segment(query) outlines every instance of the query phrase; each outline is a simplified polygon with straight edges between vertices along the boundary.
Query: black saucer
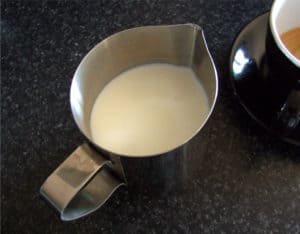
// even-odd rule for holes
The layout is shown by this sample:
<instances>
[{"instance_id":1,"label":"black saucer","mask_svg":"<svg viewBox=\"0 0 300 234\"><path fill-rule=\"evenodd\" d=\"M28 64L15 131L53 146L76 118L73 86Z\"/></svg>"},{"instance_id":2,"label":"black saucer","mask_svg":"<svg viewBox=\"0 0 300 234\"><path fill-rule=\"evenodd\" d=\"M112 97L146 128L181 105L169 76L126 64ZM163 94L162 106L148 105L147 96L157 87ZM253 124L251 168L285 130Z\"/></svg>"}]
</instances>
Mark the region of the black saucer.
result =
<instances>
[{"instance_id":1,"label":"black saucer","mask_svg":"<svg viewBox=\"0 0 300 234\"><path fill-rule=\"evenodd\" d=\"M274 123L277 113L272 108L272 100L268 94L268 86L267 82L269 79L268 67L265 56L265 44L269 14L269 12L256 18L243 28L235 40L232 49L230 59L230 77L234 92L234 93L238 98L241 104L252 118L271 133L292 144L300 146L299 130L291 133L286 134L282 130L275 127Z\"/></svg>"}]
</instances>

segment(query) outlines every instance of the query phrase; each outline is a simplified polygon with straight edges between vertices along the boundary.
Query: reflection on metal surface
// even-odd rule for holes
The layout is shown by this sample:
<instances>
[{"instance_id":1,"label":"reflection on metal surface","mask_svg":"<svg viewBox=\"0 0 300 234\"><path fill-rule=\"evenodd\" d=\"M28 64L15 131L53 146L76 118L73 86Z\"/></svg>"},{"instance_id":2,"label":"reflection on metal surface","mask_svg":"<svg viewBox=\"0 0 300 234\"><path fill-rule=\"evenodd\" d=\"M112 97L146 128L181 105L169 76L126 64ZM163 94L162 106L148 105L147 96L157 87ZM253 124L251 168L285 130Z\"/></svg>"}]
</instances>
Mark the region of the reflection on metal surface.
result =
<instances>
[{"instance_id":1,"label":"reflection on metal surface","mask_svg":"<svg viewBox=\"0 0 300 234\"><path fill-rule=\"evenodd\" d=\"M70 93L70 100L74 100L74 105L71 106L73 114L74 113L82 122L83 118L82 111L84 103L83 102L83 98L78 85L80 84L76 83L73 83L72 86ZM84 130L87 131L87 129Z\"/></svg>"}]
</instances>

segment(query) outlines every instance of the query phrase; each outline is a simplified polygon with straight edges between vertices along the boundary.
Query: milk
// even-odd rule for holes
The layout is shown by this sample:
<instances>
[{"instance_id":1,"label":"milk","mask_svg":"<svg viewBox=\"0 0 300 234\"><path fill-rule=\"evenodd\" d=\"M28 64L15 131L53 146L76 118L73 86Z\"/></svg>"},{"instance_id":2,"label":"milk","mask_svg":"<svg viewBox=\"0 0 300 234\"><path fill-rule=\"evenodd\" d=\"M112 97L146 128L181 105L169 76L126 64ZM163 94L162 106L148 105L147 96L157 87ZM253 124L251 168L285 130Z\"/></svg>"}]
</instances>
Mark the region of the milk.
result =
<instances>
[{"instance_id":1,"label":"milk","mask_svg":"<svg viewBox=\"0 0 300 234\"><path fill-rule=\"evenodd\" d=\"M204 89L196 77L195 74L191 68L161 63L155 63L138 66L123 72L106 85L97 98L94 104L91 114L91 126L92 140L101 147L109 151L123 155L138 156L142 156L153 155L166 152L182 144L195 134L207 117L209 110L208 100Z\"/></svg>"}]
</instances>

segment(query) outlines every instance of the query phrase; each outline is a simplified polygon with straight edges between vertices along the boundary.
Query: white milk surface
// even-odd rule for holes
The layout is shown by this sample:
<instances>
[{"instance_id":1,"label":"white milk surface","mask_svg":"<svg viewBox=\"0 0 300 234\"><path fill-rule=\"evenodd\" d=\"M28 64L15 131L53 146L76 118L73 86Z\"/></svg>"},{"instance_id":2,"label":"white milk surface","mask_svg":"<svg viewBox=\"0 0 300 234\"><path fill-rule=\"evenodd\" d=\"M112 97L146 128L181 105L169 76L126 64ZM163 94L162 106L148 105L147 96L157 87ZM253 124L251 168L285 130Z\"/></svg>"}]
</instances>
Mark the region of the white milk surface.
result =
<instances>
[{"instance_id":1,"label":"white milk surface","mask_svg":"<svg viewBox=\"0 0 300 234\"><path fill-rule=\"evenodd\" d=\"M134 156L147 156L165 152L174 148L183 143L195 134L207 117L209 110L208 100L204 89L191 68L160 63L137 66L122 73L115 78L104 88L95 101L91 115L91 131L93 141L103 148L118 154Z\"/></svg>"}]
</instances>

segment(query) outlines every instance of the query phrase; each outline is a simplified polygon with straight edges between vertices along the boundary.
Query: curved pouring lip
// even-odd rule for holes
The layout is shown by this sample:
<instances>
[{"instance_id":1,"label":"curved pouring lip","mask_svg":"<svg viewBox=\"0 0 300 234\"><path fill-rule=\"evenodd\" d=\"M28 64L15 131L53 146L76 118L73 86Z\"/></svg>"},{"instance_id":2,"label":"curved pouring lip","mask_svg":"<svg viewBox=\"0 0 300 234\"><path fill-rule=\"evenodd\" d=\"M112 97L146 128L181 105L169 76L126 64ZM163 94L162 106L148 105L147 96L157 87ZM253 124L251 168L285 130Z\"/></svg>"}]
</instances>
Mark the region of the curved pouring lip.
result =
<instances>
[{"instance_id":1,"label":"curved pouring lip","mask_svg":"<svg viewBox=\"0 0 300 234\"><path fill-rule=\"evenodd\" d=\"M172 151L177 149L183 146L189 141L201 130L208 120L212 113L217 100L218 92L218 77L216 68L213 60L208 48L202 28L198 25L190 23L185 24L169 25L164 25L152 26L152 25L127 29L116 33L108 37L97 44L86 54L82 60L77 68L73 77L70 92L70 102L71 106L72 114L77 126L81 132L88 140L92 145L98 149L107 153L123 157L133 157L137 158L158 156ZM178 28L183 27L187 29L193 29L193 38L192 51L190 51L192 61L190 61L189 66L193 68L193 60L195 56L195 43L200 42L205 49L202 51L205 52L201 55L203 62L206 58L210 66L211 71L211 75L210 79L214 81L214 92L212 101L210 103L210 109L204 121L200 124L198 129L189 137L185 141L171 149L167 149L164 151L153 154L137 155L129 155L116 153L105 148L100 145L96 144L83 128L78 119L78 112L80 117L86 114L82 111L82 107L83 106L79 107L74 100L78 98L78 97L82 99L82 94L78 85L79 81L78 81L82 68L92 54L95 54L100 47L104 47L109 48L109 44L111 40L115 40L120 35L135 32L133 31L152 29L150 30L161 29L165 29L170 31L170 37L172 36L171 33L172 28ZM196 40L200 34L202 41ZM129 66L126 70L132 67L133 66ZM208 91L205 89L206 93Z\"/></svg>"}]
</instances>

